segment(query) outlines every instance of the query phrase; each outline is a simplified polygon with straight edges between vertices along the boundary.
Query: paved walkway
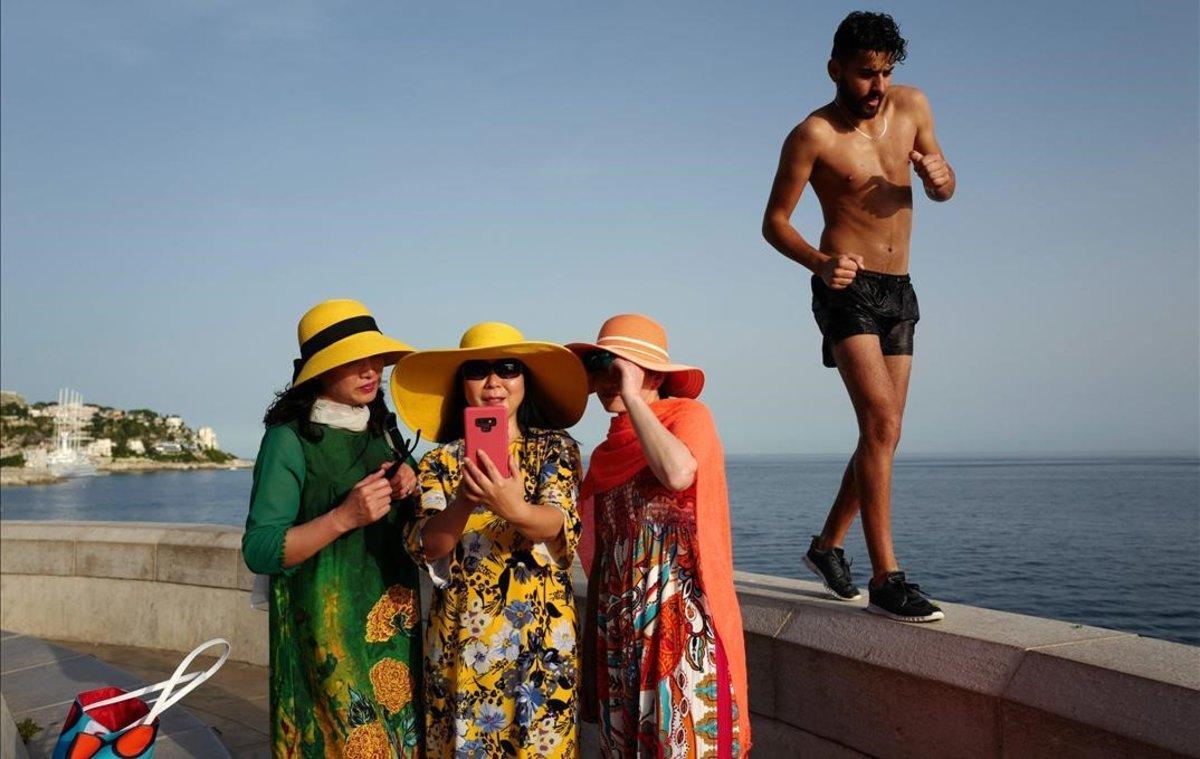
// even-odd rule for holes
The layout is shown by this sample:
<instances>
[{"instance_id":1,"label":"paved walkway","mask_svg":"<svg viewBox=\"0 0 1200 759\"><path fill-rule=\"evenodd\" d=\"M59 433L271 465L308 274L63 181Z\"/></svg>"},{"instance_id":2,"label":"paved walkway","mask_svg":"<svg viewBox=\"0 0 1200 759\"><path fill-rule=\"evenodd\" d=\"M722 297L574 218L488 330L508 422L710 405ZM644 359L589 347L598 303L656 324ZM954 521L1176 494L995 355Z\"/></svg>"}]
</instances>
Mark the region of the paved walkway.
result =
<instances>
[{"instance_id":1,"label":"paved walkway","mask_svg":"<svg viewBox=\"0 0 1200 759\"><path fill-rule=\"evenodd\" d=\"M188 745L182 753L164 750L164 740L168 735L167 722L187 716L210 728L230 755L239 759L269 759L268 676L267 668L228 660L218 673L186 697L163 717L164 739L159 740L156 758L169 759L180 756L209 757L213 755ZM124 686L157 682L168 678L183 656L179 653L140 648L59 641L37 642L56 651L58 657L77 663L90 659L91 666L108 667L107 671L124 673L124 679L112 679L111 684ZM71 695L63 704L32 714L15 706L13 696L9 694L9 675L10 639L3 640L5 693L17 721L32 715L45 729L31 744L31 759L50 755ZM595 726L583 724L580 736L582 757L594 757L599 755ZM208 657L197 657L195 668L207 666L213 660ZM74 683L72 694L89 687L81 683ZM12 644L21 639L38 641L24 636L14 636Z\"/></svg>"},{"instance_id":2,"label":"paved walkway","mask_svg":"<svg viewBox=\"0 0 1200 759\"><path fill-rule=\"evenodd\" d=\"M84 647L67 646L5 631L0 633L0 674L4 697L16 723L29 719L42 728L28 743L30 759L51 756L67 712L77 693L108 685L131 689L166 678L178 663L180 655L170 654L172 662L159 677L157 670L123 668L118 664L100 660ZM187 708L176 707L167 711L161 719L155 754L158 759L177 759L183 757L228 757L229 753L211 730ZM203 698L202 689L181 703L186 707L189 700Z\"/></svg>"},{"instance_id":3,"label":"paved walkway","mask_svg":"<svg viewBox=\"0 0 1200 759\"><path fill-rule=\"evenodd\" d=\"M179 704L204 724L212 728L231 755L240 759L270 758L268 738L268 685L267 668L228 660L215 675L182 700ZM182 658L181 653L128 647L55 641L58 645L91 655L147 682L158 682L169 677ZM197 657L194 668L199 669L211 665L213 657Z\"/></svg>"}]
</instances>

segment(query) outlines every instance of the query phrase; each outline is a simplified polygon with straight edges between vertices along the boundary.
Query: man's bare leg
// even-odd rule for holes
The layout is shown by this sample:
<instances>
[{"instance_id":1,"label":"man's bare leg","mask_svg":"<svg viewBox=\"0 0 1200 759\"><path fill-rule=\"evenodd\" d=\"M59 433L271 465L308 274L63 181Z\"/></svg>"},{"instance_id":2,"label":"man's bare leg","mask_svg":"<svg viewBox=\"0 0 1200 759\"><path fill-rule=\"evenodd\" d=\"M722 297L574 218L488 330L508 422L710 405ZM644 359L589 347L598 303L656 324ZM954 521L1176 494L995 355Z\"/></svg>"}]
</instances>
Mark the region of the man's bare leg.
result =
<instances>
[{"instance_id":1,"label":"man's bare leg","mask_svg":"<svg viewBox=\"0 0 1200 759\"><path fill-rule=\"evenodd\" d=\"M839 490L818 543L818 549L825 550L842 544L856 514L861 511L875 581L880 581L887 573L898 569L892 547L890 523L890 498L892 461L899 439L911 368L911 356L882 356L877 336L859 335L840 341L834 348L834 354L857 415L860 433L858 446L848 465Z\"/></svg>"},{"instance_id":2,"label":"man's bare leg","mask_svg":"<svg viewBox=\"0 0 1200 759\"><path fill-rule=\"evenodd\" d=\"M818 549L824 551L844 545L845 538L860 510L860 502L854 480L854 456L852 455L847 464L839 489L821 533L818 537ZM895 399L899 402L901 421L905 408L912 363L912 356L884 356L883 360L891 380Z\"/></svg>"}]
</instances>

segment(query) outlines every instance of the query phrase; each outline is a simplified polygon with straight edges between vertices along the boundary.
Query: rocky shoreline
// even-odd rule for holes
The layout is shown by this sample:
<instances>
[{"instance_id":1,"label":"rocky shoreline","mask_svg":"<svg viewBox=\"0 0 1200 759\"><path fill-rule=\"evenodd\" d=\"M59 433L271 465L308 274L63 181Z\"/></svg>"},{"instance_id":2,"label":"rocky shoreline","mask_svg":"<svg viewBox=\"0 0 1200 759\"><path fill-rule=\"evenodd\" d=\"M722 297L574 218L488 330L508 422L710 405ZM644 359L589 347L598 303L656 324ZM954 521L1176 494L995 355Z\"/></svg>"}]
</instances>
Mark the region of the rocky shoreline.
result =
<instances>
[{"instance_id":1,"label":"rocky shoreline","mask_svg":"<svg viewBox=\"0 0 1200 759\"><path fill-rule=\"evenodd\" d=\"M209 462L164 462L141 458L124 458L102 461L95 466L99 473L125 474L170 471L239 469L252 468L254 461L235 459L223 463ZM0 486L5 487L47 485L63 482L66 478L54 475L47 468L19 467L2 467L0 471Z\"/></svg>"},{"instance_id":2,"label":"rocky shoreline","mask_svg":"<svg viewBox=\"0 0 1200 759\"><path fill-rule=\"evenodd\" d=\"M241 469L252 468L254 464L253 460L235 459L223 463L211 462L164 462L141 458L123 458L104 461L97 464L97 471L115 473L167 471Z\"/></svg>"},{"instance_id":3,"label":"rocky shoreline","mask_svg":"<svg viewBox=\"0 0 1200 759\"><path fill-rule=\"evenodd\" d=\"M47 468L17 467L1 467L0 472L0 487L42 485L54 484L64 481L65 478L52 475Z\"/></svg>"}]
</instances>

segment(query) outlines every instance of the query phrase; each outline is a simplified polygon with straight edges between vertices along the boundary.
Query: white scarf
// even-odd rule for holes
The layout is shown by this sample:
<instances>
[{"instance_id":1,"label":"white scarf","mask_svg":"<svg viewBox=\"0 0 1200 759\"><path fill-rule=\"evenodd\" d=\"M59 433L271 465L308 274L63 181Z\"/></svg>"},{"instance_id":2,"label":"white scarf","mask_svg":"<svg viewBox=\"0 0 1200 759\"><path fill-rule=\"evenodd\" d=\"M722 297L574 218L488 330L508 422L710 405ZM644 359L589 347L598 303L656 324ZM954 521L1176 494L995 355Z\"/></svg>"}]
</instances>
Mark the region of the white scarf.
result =
<instances>
[{"instance_id":1,"label":"white scarf","mask_svg":"<svg viewBox=\"0 0 1200 759\"><path fill-rule=\"evenodd\" d=\"M371 411L365 406L352 406L321 397L315 399L309 418L312 422L355 432L361 432L367 429Z\"/></svg>"}]
</instances>

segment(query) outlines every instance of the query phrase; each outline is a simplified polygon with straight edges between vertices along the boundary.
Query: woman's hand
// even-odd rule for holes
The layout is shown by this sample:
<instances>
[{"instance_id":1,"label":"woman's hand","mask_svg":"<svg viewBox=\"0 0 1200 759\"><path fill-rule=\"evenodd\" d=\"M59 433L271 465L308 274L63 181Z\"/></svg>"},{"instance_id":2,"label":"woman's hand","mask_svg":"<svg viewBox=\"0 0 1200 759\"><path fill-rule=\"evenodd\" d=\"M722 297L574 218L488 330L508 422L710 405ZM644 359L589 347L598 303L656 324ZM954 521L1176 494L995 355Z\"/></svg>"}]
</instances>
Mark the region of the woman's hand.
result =
<instances>
[{"instance_id":1,"label":"woman's hand","mask_svg":"<svg viewBox=\"0 0 1200 759\"><path fill-rule=\"evenodd\" d=\"M416 490L417 484L416 474L408 464L404 462L390 480L392 499L401 500L406 498Z\"/></svg>"},{"instance_id":2,"label":"woman's hand","mask_svg":"<svg viewBox=\"0 0 1200 759\"><path fill-rule=\"evenodd\" d=\"M462 483L459 491L474 503L482 504L498 516L510 520L529 505L525 501L525 491L522 472L515 457L510 455L509 463L510 477L504 477L485 451L479 451L477 455L479 459L479 464L468 459L464 460Z\"/></svg>"},{"instance_id":3,"label":"woman's hand","mask_svg":"<svg viewBox=\"0 0 1200 759\"><path fill-rule=\"evenodd\" d=\"M630 398L639 396L644 386L645 370L633 362L618 356L613 359L612 370L616 372L619 378L619 393L628 406Z\"/></svg>"},{"instance_id":4,"label":"woman's hand","mask_svg":"<svg viewBox=\"0 0 1200 759\"><path fill-rule=\"evenodd\" d=\"M392 493L392 485L384 476L389 463L385 463L377 470L356 483L343 502L332 510L334 522L340 531L344 533L376 522L387 514L391 507Z\"/></svg>"},{"instance_id":5,"label":"woman's hand","mask_svg":"<svg viewBox=\"0 0 1200 759\"><path fill-rule=\"evenodd\" d=\"M534 543L551 541L562 535L564 528L564 517L560 510L552 506L531 504L525 500L524 476L515 456L509 456L510 477L503 476L485 452L479 451L477 463L466 459L463 464L463 475L458 497L467 499L476 504L482 504L493 513L509 522L511 526Z\"/></svg>"}]
</instances>

